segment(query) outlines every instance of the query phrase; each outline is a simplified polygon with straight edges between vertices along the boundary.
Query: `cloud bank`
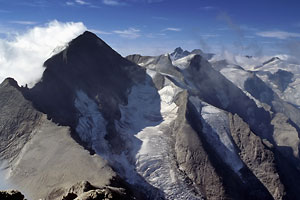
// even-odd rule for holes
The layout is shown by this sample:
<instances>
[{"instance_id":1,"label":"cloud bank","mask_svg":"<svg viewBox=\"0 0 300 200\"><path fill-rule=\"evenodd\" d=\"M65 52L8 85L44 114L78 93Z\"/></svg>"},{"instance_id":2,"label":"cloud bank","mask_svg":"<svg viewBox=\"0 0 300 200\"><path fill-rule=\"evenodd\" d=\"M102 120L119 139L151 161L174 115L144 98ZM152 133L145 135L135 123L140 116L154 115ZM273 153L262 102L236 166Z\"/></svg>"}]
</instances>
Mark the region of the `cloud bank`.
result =
<instances>
[{"instance_id":1,"label":"cloud bank","mask_svg":"<svg viewBox=\"0 0 300 200\"><path fill-rule=\"evenodd\" d=\"M256 33L258 36L272 38L283 39L294 38L298 38L300 37L300 33L296 33L283 31L263 31L265 32L260 32Z\"/></svg>"},{"instance_id":2,"label":"cloud bank","mask_svg":"<svg viewBox=\"0 0 300 200\"><path fill-rule=\"evenodd\" d=\"M20 34L15 34L12 39L8 40L4 39L0 39L0 83L7 77L11 77L18 81L19 85L23 85L27 84L31 87L40 79L44 70L43 63L53 54L54 50L65 45L74 38L84 32L87 29L82 22L77 23L71 22L64 23L56 21L52 21L43 26L38 26L28 30L27 32Z\"/></svg>"}]
</instances>

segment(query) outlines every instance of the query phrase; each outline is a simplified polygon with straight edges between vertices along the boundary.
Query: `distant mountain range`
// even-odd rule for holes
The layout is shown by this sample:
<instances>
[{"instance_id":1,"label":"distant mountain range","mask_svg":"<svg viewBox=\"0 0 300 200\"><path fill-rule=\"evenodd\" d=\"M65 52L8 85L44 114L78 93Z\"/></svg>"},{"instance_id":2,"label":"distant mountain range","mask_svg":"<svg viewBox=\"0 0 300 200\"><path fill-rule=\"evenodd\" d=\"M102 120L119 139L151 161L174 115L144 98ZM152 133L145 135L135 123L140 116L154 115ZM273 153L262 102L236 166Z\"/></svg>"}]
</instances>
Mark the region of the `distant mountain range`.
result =
<instances>
[{"instance_id":1,"label":"distant mountain range","mask_svg":"<svg viewBox=\"0 0 300 200\"><path fill-rule=\"evenodd\" d=\"M20 190L29 199L168 199L172 200L193 199L265 199L299 199L300 183L299 137L300 129L300 66L276 57L270 59L253 68L236 65L227 60L213 59L215 54L205 53L198 49L189 52L178 47L172 53L158 56L130 55L124 58L91 32L86 32L73 40L63 49L44 63L45 70L41 79L33 88L21 87L13 78L8 78L0 84L0 158L7 171L7 180L16 189ZM255 59L249 55L246 59Z\"/></svg>"}]
</instances>

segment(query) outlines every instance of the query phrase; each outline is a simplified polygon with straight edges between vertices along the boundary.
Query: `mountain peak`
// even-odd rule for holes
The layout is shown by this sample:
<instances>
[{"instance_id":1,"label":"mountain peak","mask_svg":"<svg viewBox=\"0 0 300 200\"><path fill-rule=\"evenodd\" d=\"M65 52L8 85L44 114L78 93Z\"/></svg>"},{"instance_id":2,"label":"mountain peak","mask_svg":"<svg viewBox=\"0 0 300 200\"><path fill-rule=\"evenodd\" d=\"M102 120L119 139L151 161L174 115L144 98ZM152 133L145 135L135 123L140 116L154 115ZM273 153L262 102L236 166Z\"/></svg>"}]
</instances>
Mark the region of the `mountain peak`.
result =
<instances>
[{"instance_id":1,"label":"mountain peak","mask_svg":"<svg viewBox=\"0 0 300 200\"><path fill-rule=\"evenodd\" d=\"M85 31L85 32L77 37L70 42L68 47L68 51L73 50L79 51L82 52L86 51L90 52L95 51L101 51L101 53L110 54L112 54L111 53L120 55L116 52L108 45L101 39L95 34L91 32L87 31Z\"/></svg>"},{"instance_id":2,"label":"mountain peak","mask_svg":"<svg viewBox=\"0 0 300 200\"><path fill-rule=\"evenodd\" d=\"M190 54L191 53L185 50L185 52L181 47L177 47L174 51L174 52L170 54L170 55L172 59L172 60L176 60L186 56Z\"/></svg>"},{"instance_id":3,"label":"mountain peak","mask_svg":"<svg viewBox=\"0 0 300 200\"><path fill-rule=\"evenodd\" d=\"M179 54L183 53L183 49L181 47L177 47L174 51L175 53L179 53Z\"/></svg>"}]
</instances>

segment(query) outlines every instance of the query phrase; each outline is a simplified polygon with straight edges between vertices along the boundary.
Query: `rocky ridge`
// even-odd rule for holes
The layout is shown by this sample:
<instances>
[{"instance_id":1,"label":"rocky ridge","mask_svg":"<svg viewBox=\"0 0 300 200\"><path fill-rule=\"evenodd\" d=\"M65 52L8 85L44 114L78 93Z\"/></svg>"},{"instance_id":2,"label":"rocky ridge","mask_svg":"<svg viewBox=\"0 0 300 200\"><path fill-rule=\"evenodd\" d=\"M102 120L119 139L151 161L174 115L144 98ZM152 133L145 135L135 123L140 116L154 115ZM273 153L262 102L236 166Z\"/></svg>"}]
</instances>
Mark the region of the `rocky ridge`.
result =
<instances>
[{"instance_id":1,"label":"rocky ridge","mask_svg":"<svg viewBox=\"0 0 300 200\"><path fill-rule=\"evenodd\" d=\"M31 89L21 87L12 79L6 79L0 86L0 113L1 159L8 161L9 180L33 199L43 198L50 199L205 199L295 199L299 190L298 145L298 108L288 104L257 76L241 67L229 65L225 62L211 64L198 50L179 58L174 59L172 55L150 56L133 55L123 58L96 35L86 32L73 41L62 51L45 62L45 71L41 80ZM232 78L228 70L243 74L239 80ZM180 48L177 52L185 53Z\"/></svg>"}]
</instances>

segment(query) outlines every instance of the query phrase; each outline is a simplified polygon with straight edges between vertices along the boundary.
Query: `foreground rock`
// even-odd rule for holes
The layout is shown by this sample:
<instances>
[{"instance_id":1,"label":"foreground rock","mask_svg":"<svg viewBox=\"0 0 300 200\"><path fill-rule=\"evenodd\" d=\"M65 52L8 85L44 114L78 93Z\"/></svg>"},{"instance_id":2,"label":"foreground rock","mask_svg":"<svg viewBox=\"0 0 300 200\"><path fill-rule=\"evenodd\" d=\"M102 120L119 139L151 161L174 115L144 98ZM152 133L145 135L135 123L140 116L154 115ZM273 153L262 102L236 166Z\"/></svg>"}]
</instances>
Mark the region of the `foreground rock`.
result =
<instances>
[{"instance_id":1,"label":"foreground rock","mask_svg":"<svg viewBox=\"0 0 300 200\"><path fill-rule=\"evenodd\" d=\"M133 197L128 194L124 188L107 187L99 188L96 187L91 185L88 181L83 181L78 183L71 187L68 191L62 198L62 200L112 200L133 199Z\"/></svg>"},{"instance_id":2,"label":"foreground rock","mask_svg":"<svg viewBox=\"0 0 300 200\"><path fill-rule=\"evenodd\" d=\"M14 190L9 190L7 191L0 191L0 199L3 200L25 200L24 197L24 196L21 192Z\"/></svg>"}]
</instances>

